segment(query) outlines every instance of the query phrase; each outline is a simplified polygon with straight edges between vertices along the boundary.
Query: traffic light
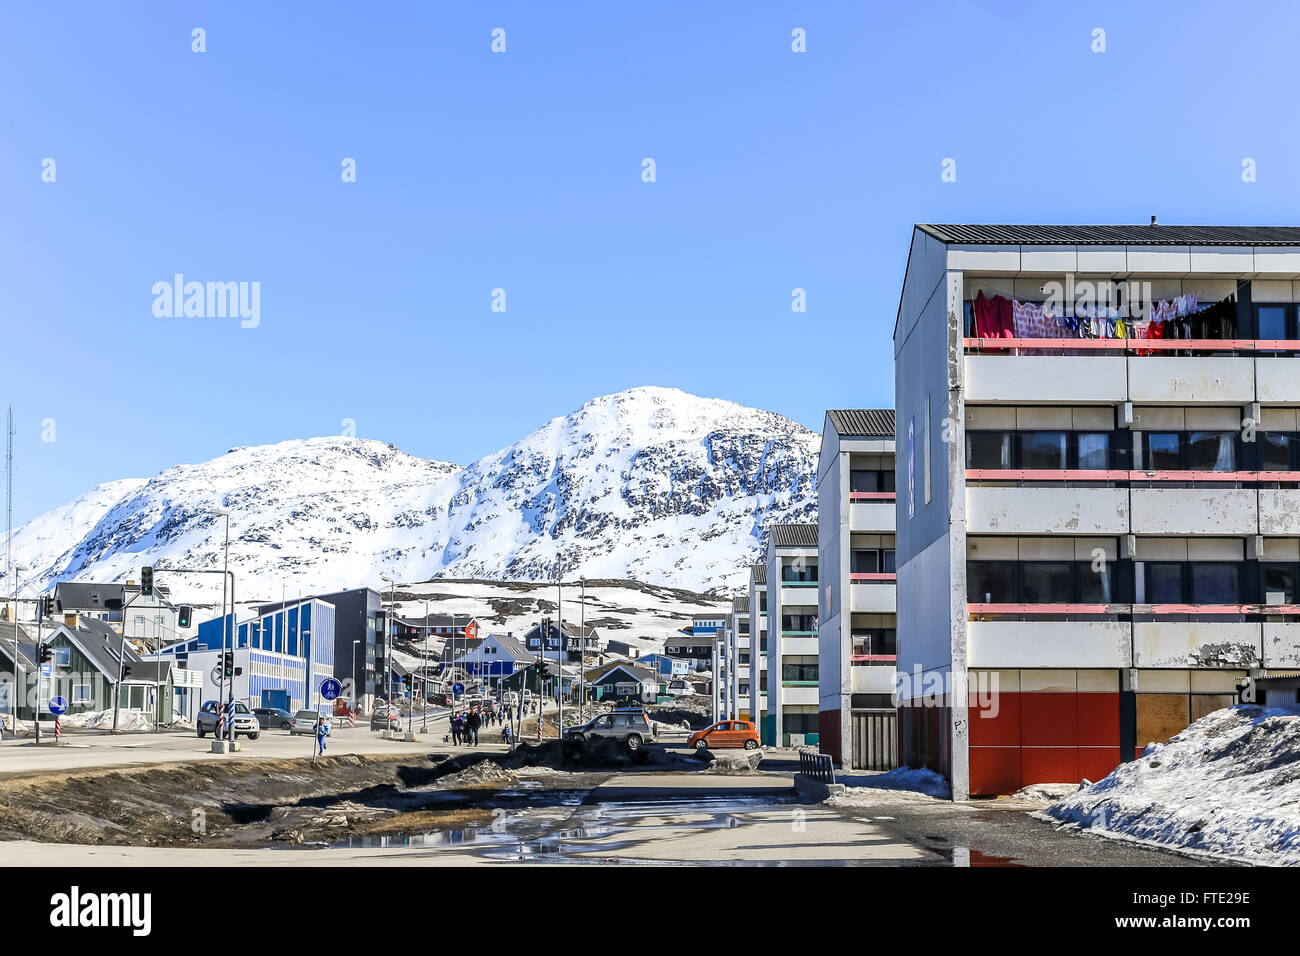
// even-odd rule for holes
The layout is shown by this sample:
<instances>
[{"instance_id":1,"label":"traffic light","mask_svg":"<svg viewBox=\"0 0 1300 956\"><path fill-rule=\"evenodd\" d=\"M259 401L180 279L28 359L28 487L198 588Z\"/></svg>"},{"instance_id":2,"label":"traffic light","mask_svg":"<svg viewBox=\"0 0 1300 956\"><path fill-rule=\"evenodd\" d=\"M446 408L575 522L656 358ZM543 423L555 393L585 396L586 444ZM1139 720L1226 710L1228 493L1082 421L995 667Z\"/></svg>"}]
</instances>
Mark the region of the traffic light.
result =
<instances>
[{"instance_id":1,"label":"traffic light","mask_svg":"<svg viewBox=\"0 0 1300 956\"><path fill-rule=\"evenodd\" d=\"M141 594L146 597L152 596L154 591L153 578L153 566L143 566L141 570Z\"/></svg>"},{"instance_id":2,"label":"traffic light","mask_svg":"<svg viewBox=\"0 0 1300 956\"><path fill-rule=\"evenodd\" d=\"M178 629L186 629L190 627L192 615L192 606L181 605L178 609Z\"/></svg>"},{"instance_id":3,"label":"traffic light","mask_svg":"<svg viewBox=\"0 0 1300 956\"><path fill-rule=\"evenodd\" d=\"M542 661L535 664L536 674L539 679L544 679L549 677L549 667L546 661Z\"/></svg>"},{"instance_id":4,"label":"traffic light","mask_svg":"<svg viewBox=\"0 0 1300 956\"><path fill-rule=\"evenodd\" d=\"M48 644L44 644L40 646L39 655L39 662L42 664L51 663L53 659L53 648Z\"/></svg>"},{"instance_id":5,"label":"traffic light","mask_svg":"<svg viewBox=\"0 0 1300 956\"><path fill-rule=\"evenodd\" d=\"M228 651L224 652L222 661L223 675L227 679L233 677L233 652Z\"/></svg>"}]
</instances>

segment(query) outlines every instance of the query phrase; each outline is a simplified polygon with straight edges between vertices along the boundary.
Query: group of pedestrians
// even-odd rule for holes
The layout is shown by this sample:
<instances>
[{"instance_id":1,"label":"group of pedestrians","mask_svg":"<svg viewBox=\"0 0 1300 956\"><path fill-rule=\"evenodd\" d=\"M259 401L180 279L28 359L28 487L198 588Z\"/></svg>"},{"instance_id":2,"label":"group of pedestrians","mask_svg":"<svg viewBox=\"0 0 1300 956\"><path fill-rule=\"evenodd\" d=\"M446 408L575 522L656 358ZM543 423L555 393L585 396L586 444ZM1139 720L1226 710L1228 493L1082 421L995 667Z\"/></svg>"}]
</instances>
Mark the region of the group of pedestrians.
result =
<instances>
[{"instance_id":1,"label":"group of pedestrians","mask_svg":"<svg viewBox=\"0 0 1300 956\"><path fill-rule=\"evenodd\" d=\"M450 726L454 745L464 745L477 747L479 730L483 724L483 719L477 708L473 708L467 712L457 712L451 717Z\"/></svg>"},{"instance_id":2,"label":"group of pedestrians","mask_svg":"<svg viewBox=\"0 0 1300 956\"><path fill-rule=\"evenodd\" d=\"M520 705L505 703L492 707L482 707L474 706L464 711L455 711L450 719L450 731L453 744L478 747L480 729L486 727L499 726L505 742L509 744L514 733L513 723L523 715L536 713L538 705L535 699Z\"/></svg>"}]
</instances>

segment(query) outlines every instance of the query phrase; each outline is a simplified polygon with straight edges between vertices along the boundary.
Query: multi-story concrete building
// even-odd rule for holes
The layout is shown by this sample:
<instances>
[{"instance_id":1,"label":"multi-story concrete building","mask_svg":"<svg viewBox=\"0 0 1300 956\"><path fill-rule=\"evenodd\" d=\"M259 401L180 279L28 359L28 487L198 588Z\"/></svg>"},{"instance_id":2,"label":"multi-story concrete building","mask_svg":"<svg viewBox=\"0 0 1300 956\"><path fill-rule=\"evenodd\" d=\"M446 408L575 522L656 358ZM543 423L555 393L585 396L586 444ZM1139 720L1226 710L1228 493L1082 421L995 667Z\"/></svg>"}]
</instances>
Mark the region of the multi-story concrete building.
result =
<instances>
[{"instance_id":1,"label":"multi-story concrete building","mask_svg":"<svg viewBox=\"0 0 1300 956\"><path fill-rule=\"evenodd\" d=\"M818 466L819 688L819 749L848 769L889 769L897 765L896 703L894 697L897 638L895 575L895 416L892 409L829 410L826 415Z\"/></svg>"},{"instance_id":2,"label":"multi-story concrete building","mask_svg":"<svg viewBox=\"0 0 1300 956\"><path fill-rule=\"evenodd\" d=\"M767 661L768 639L767 614L766 562L760 562L750 566L748 607L751 656L751 667L750 692L748 704L750 717L761 729L763 717L767 710Z\"/></svg>"},{"instance_id":3,"label":"multi-story concrete building","mask_svg":"<svg viewBox=\"0 0 1300 956\"><path fill-rule=\"evenodd\" d=\"M731 632L734 636L736 664L731 689L735 702L735 716L739 719L750 719L751 695L750 681L754 670L750 632L749 596L746 594L733 597L730 624Z\"/></svg>"},{"instance_id":4,"label":"multi-story concrete building","mask_svg":"<svg viewBox=\"0 0 1300 956\"><path fill-rule=\"evenodd\" d=\"M1152 226L916 226L894 331L898 430L898 589L900 737L907 761L945 773L956 797L1012 791L1032 782L1098 779L1152 741L1163 741L1209 710L1232 703L1236 681L1267 668L1300 668L1300 332L1300 227L1160 227Z\"/></svg>"},{"instance_id":5,"label":"multi-story concrete building","mask_svg":"<svg viewBox=\"0 0 1300 956\"><path fill-rule=\"evenodd\" d=\"M817 525L809 522L771 525L768 545L766 578L768 631L767 654L768 692L760 733L763 743L777 746L816 745L819 735L818 558Z\"/></svg>"}]
</instances>

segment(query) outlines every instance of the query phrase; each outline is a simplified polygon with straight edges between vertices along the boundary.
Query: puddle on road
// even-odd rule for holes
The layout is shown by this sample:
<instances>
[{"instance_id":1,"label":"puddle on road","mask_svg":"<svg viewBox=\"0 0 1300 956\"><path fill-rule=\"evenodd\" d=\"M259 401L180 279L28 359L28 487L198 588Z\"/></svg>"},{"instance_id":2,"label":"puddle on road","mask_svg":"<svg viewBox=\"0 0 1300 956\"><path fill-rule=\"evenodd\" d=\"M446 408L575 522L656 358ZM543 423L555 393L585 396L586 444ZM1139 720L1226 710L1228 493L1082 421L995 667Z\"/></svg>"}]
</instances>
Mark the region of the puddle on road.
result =
<instances>
[{"instance_id":1,"label":"puddle on road","mask_svg":"<svg viewBox=\"0 0 1300 956\"><path fill-rule=\"evenodd\" d=\"M662 865L663 861L643 861L618 858L618 852L644 840L646 831L664 828L693 830L726 829L744 826L746 813L770 809L798 802L792 795L755 798L720 796L583 803L586 793L576 791L567 796L558 792L546 805L510 810L497 808L494 822L455 830L363 836L330 845L335 848L368 849L400 847L469 848L484 859L521 862L543 858L548 862L590 863L597 859L625 863L652 862ZM532 794L517 793L519 797L536 797Z\"/></svg>"}]
</instances>

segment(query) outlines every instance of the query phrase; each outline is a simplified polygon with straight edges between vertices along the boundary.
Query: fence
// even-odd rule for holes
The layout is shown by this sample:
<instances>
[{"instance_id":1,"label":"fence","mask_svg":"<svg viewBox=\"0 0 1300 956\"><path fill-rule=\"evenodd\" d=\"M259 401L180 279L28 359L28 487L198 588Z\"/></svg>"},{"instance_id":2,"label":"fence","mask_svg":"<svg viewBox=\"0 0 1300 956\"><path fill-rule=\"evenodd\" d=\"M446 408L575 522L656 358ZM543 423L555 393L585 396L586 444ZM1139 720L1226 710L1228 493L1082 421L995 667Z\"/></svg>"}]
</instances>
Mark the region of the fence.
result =
<instances>
[{"instance_id":1,"label":"fence","mask_svg":"<svg viewBox=\"0 0 1300 956\"><path fill-rule=\"evenodd\" d=\"M804 751L800 751L799 773L812 779L827 783L835 783L835 776L833 763L830 755Z\"/></svg>"},{"instance_id":2,"label":"fence","mask_svg":"<svg viewBox=\"0 0 1300 956\"><path fill-rule=\"evenodd\" d=\"M899 766L898 748L897 711L893 709L873 709L869 710L854 710L851 714L851 766L857 770L887 771Z\"/></svg>"}]
</instances>

